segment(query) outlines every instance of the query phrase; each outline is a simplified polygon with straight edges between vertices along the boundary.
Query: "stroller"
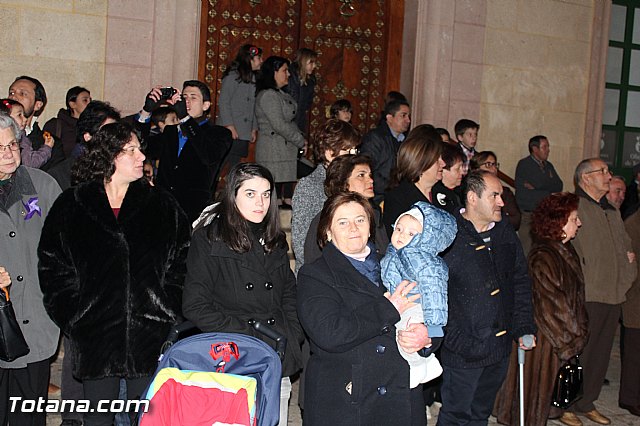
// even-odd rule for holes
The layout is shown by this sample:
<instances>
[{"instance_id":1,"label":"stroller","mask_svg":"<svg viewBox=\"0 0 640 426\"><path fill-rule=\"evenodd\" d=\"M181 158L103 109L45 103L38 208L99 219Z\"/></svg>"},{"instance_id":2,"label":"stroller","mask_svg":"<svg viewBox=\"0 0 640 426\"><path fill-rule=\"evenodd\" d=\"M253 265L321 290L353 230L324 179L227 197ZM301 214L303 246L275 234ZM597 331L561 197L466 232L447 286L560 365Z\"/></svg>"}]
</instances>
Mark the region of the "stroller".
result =
<instances>
[{"instance_id":1,"label":"stroller","mask_svg":"<svg viewBox=\"0 0 640 426\"><path fill-rule=\"evenodd\" d=\"M148 408L139 414L139 426L187 424L267 426L278 425L279 417L281 375L281 364L286 346L286 337L257 321L253 327L276 342L275 352L269 345L258 339L248 335L227 333L209 333L197 334L178 341L179 335L196 327L187 321L173 329L163 347L154 377L144 395L149 402Z\"/></svg>"}]
</instances>

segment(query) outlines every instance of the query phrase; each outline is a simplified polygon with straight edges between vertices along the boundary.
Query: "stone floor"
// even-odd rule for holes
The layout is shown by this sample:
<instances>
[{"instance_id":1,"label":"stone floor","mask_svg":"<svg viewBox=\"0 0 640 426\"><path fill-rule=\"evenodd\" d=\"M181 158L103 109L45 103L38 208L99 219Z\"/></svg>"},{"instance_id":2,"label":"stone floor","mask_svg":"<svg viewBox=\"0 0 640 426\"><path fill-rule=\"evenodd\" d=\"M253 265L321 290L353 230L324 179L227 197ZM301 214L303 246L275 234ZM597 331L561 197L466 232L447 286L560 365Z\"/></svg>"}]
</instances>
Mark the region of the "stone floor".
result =
<instances>
[{"instance_id":1,"label":"stone floor","mask_svg":"<svg viewBox=\"0 0 640 426\"><path fill-rule=\"evenodd\" d=\"M596 403L597 408L605 415L612 419L612 425L636 425L640 426L640 417L634 416L617 406L620 377L620 362L619 339L616 337L607 375L611 384L603 386L600 398ZM288 425L293 426L297 426L302 425L302 421L300 411L297 405L299 382L294 382L292 386L292 394L289 414ZM60 382L61 356L52 365L52 382L59 385ZM281 211L281 221L290 241L290 218L291 216L289 211ZM437 421L438 407L431 407L429 415L428 425L435 425ZM50 414L47 420L47 426L56 426L60 424L60 419L59 415ZM596 424L582 417L582 419L585 425L596 425ZM558 421L549 421L548 425L563 425ZM50 395L50 398L60 398L59 393ZM489 424L497 424L494 418L490 418Z\"/></svg>"}]
</instances>

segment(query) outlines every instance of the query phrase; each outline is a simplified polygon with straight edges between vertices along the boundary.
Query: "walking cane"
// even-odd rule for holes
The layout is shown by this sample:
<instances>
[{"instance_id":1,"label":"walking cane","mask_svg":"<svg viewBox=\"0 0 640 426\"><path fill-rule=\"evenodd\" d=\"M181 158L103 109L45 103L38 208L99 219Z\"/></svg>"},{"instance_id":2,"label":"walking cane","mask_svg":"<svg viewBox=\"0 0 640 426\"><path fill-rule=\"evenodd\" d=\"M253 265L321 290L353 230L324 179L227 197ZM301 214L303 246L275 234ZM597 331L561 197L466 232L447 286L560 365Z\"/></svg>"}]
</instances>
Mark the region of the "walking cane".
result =
<instances>
[{"instance_id":1,"label":"walking cane","mask_svg":"<svg viewBox=\"0 0 640 426\"><path fill-rule=\"evenodd\" d=\"M518 348L518 353L519 375L519 406L520 422L520 426L525 426L524 417L524 372L525 354L525 350L519 347ZM530 349L533 345L533 336L529 334L522 336L523 342L523 346Z\"/></svg>"}]
</instances>

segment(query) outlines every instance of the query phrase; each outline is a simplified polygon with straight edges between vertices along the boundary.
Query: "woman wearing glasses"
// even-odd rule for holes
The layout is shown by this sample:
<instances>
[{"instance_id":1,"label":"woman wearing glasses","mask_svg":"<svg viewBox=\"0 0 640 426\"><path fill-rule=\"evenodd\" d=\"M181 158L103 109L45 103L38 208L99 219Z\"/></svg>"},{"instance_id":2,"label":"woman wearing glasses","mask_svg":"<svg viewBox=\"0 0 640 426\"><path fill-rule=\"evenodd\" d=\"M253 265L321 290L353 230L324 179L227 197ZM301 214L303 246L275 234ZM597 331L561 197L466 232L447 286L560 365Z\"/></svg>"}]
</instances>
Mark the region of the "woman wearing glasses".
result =
<instances>
[{"instance_id":1,"label":"woman wearing glasses","mask_svg":"<svg viewBox=\"0 0 640 426\"><path fill-rule=\"evenodd\" d=\"M65 191L54 204L45 222L38 250L40 282L47 312L69 339L75 356L74 376L83 381L84 396L95 407L98 401L118 399L120 378L126 379L128 399L140 399L156 367L157 355L170 329L181 312L182 288L186 270L185 264L190 232L187 217L172 196L164 190L150 185L143 177L144 155L137 137L129 125L122 123L111 123L102 127L87 144L87 152L74 164L73 175L80 184ZM100 413L96 411L85 414L84 425L112 425L114 413Z\"/></svg>"},{"instance_id":2,"label":"woman wearing glasses","mask_svg":"<svg viewBox=\"0 0 640 426\"><path fill-rule=\"evenodd\" d=\"M516 232L519 228L521 223L521 212L517 204L514 194L509 187L503 186L503 191L502 198L504 205L502 208L502 212L507 216L511 224ZM480 169L488 171L497 176L500 163L497 162L497 157L495 153L491 151L483 151L477 153L470 161L469 167L470 171Z\"/></svg>"},{"instance_id":3,"label":"woman wearing glasses","mask_svg":"<svg viewBox=\"0 0 640 426\"><path fill-rule=\"evenodd\" d=\"M21 165L19 138L22 132L16 122L7 114L0 111L0 228L4 234L0 241L0 262L14 283L8 288L20 328L30 348L29 353L10 362L0 360L0 424L16 424L45 425L45 413L26 413L19 410L10 411L9 395L30 400L46 399L49 380L50 358L57 350L59 334L58 329L48 316L43 305L37 270L36 249L45 219L53 203L60 193L60 188L52 177L42 171ZM0 287L8 285L6 274Z\"/></svg>"}]
</instances>

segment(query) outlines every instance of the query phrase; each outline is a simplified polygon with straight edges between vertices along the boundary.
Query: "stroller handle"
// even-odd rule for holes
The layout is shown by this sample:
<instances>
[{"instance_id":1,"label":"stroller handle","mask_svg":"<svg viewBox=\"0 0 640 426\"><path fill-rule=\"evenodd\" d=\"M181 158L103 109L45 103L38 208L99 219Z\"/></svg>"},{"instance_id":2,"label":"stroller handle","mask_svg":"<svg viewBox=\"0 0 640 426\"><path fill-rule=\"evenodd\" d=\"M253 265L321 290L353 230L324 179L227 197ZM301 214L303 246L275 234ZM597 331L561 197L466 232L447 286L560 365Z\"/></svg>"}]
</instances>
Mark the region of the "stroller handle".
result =
<instances>
[{"instance_id":1,"label":"stroller handle","mask_svg":"<svg viewBox=\"0 0 640 426\"><path fill-rule=\"evenodd\" d=\"M284 360L287 342L287 338L282 334L267 325L262 323L259 321L255 321L252 326L255 330L273 340L276 342L275 350L281 361ZM195 324L190 321L186 321L172 327L161 349L161 353L163 353L170 347L179 340L180 334L196 328Z\"/></svg>"},{"instance_id":2,"label":"stroller handle","mask_svg":"<svg viewBox=\"0 0 640 426\"><path fill-rule=\"evenodd\" d=\"M260 321L256 321L253 324L253 328L257 331L263 334L276 342L276 346L275 350L279 357L281 361L284 360L287 342L287 338L282 334L267 325L260 322Z\"/></svg>"}]
</instances>

